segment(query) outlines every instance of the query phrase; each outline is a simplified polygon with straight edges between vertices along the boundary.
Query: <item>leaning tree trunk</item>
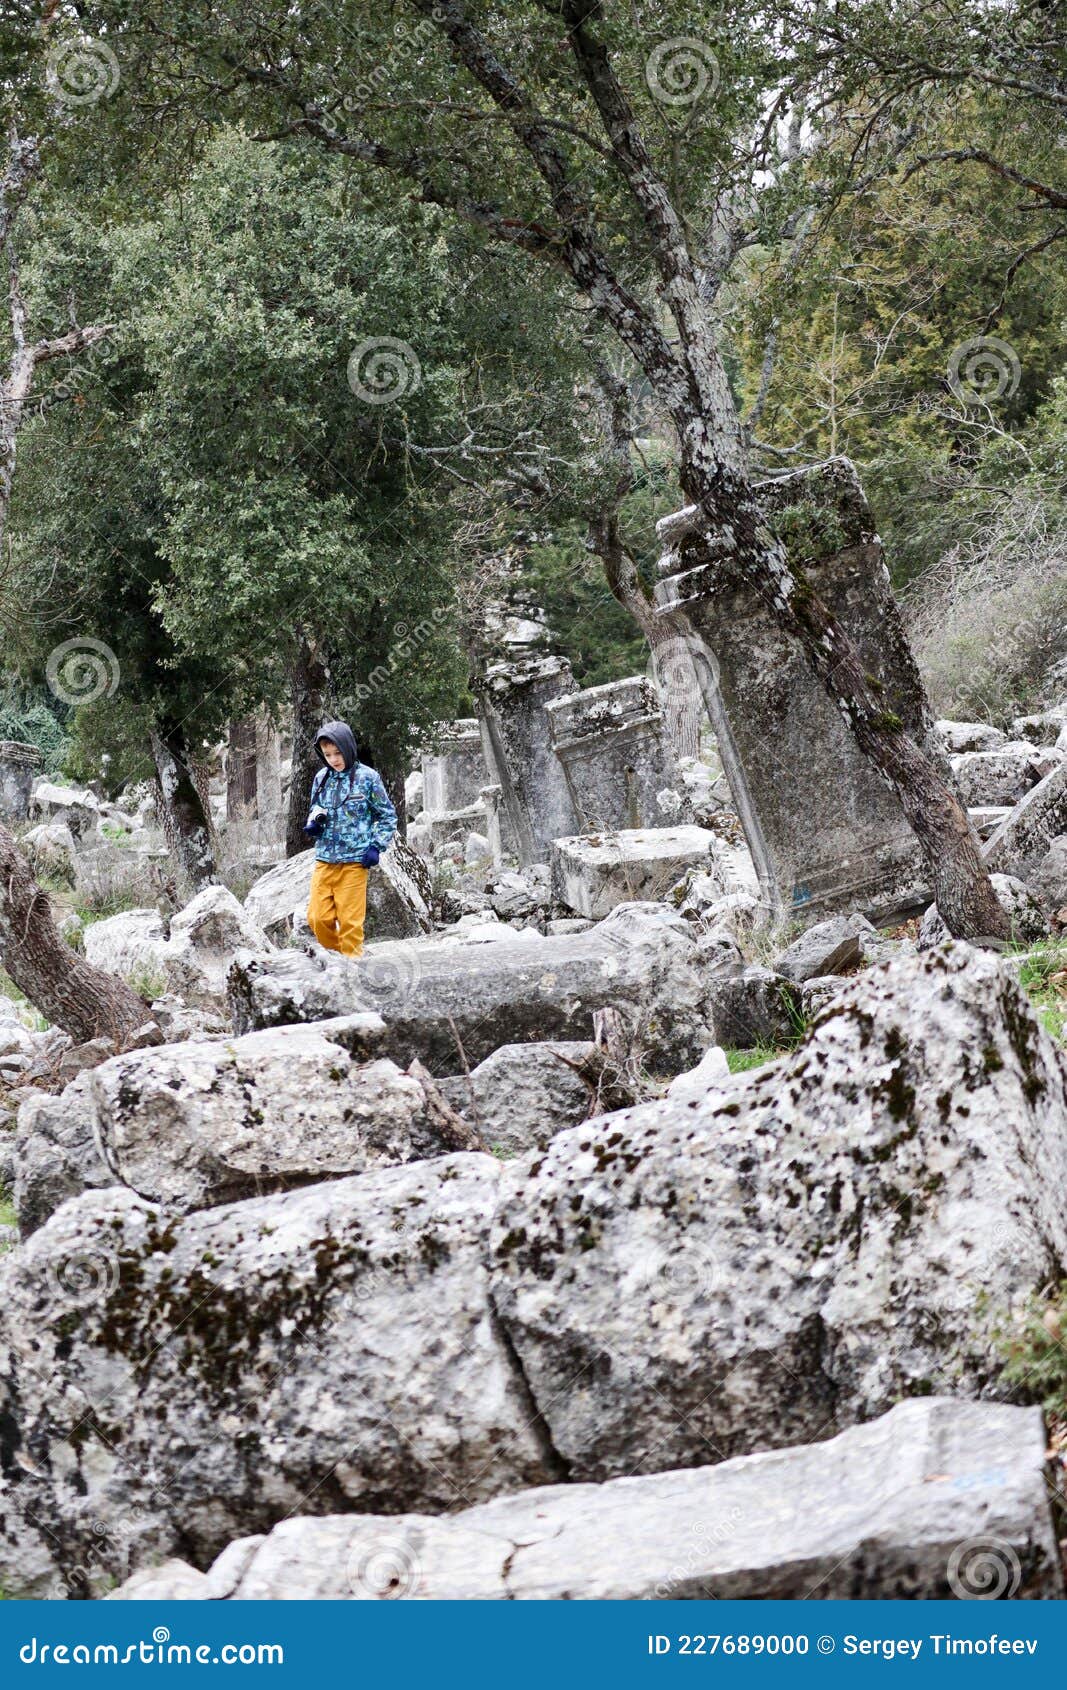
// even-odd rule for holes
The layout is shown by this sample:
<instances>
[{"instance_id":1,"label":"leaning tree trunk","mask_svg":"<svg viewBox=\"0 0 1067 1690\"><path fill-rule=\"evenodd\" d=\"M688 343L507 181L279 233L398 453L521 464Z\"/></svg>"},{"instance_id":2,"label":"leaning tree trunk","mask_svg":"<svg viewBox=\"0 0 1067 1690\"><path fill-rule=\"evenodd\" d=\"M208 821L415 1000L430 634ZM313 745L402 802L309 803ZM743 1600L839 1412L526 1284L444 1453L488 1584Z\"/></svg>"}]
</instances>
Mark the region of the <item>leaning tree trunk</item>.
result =
<instances>
[{"instance_id":1,"label":"leaning tree trunk","mask_svg":"<svg viewBox=\"0 0 1067 1690\"><path fill-rule=\"evenodd\" d=\"M286 856L291 857L307 850L309 842L302 831L309 807L311 786L318 764L314 753L315 733L325 717L328 675L321 657L309 642L301 640L291 678L293 725L292 758L286 831Z\"/></svg>"},{"instance_id":2,"label":"leaning tree trunk","mask_svg":"<svg viewBox=\"0 0 1067 1690\"><path fill-rule=\"evenodd\" d=\"M126 1047L134 1034L155 1026L143 1000L121 979L94 967L65 943L55 927L47 895L35 881L10 832L0 824L0 960L17 987L53 1025L58 1026L79 1044L95 1038L108 1037L120 1049ZM138 1043L160 1042L161 1035L157 1029L141 1037Z\"/></svg>"},{"instance_id":3,"label":"leaning tree trunk","mask_svg":"<svg viewBox=\"0 0 1067 1690\"><path fill-rule=\"evenodd\" d=\"M168 844L175 858L180 876L196 893L217 880L210 824L205 805L191 766L190 756L183 732L180 727L154 729L150 736L160 798L160 812Z\"/></svg>"}]
</instances>

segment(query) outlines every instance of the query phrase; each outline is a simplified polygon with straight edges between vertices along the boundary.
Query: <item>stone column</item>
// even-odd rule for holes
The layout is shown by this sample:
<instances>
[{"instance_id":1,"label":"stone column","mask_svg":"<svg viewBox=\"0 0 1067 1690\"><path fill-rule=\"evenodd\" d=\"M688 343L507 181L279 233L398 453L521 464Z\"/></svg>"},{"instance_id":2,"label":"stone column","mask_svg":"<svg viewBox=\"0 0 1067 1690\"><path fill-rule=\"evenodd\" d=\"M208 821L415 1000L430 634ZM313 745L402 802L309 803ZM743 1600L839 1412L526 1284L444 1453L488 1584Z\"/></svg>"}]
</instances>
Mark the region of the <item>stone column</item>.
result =
<instances>
[{"instance_id":1,"label":"stone column","mask_svg":"<svg viewBox=\"0 0 1067 1690\"><path fill-rule=\"evenodd\" d=\"M664 719L652 688L645 676L637 676L552 699L546 706L556 753L564 769L580 831L587 833L602 830L656 828L669 821L659 810L656 794L672 785L673 770L664 730Z\"/></svg>"},{"instance_id":2,"label":"stone column","mask_svg":"<svg viewBox=\"0 0 1067 1690\"><path fill-rule=\"evenodd\" d=\"M27 819L34 780L44 761L42 752L34 745L23 742L0 740L0 820L8 825L20 823Z\"/></svg>"},{"instance_id":3,"label":"stone column","mask_svg":"<svg viewBox=\"0 0 1067 1690\"><path fill-rule=\"evenodd\" d=\"M546 704L576 690L569 663L562 657L550 655L491 665L476 686L483 747L492 782L500 787L502 801L521 863L547 862L551 839L575 833L577 818L563 767L555 753Z\"/></svg>"},{"instance_id":4,"label":"stone column","mask_svg":"<svg viewBox=\"0 0 1067 1690\"><path fill-rule=\"evenodd\" d=\"M810 668L800 644L789 636L704 527L696 507L689 507L657 525L665 551L656 601L665 610L684 612L694 632L695 670L717 737L720 756L759 877L762 899L773 916L813 921L834 910L858 909L877 921L928 900L919 848L893 792L876 774ZM840 457L763 483L758 494L768 520L863 654L873 684L908 732L944 763L924 689L896 606L870 509L851 461Z\"/></svg>"},{"instance_id":5,"label":"stone column","mask_svg":"<svg viewBox=\"0 0 1067 1690\"><path fill-rule=\"evenodd\" d=\"M424 751L422 756L423 790L423 806L428 816L439 816L465 809L478 802L481 789L488 780L478 720L470 717L439 725L434 750Z\"/></svg>"}]
</instances>

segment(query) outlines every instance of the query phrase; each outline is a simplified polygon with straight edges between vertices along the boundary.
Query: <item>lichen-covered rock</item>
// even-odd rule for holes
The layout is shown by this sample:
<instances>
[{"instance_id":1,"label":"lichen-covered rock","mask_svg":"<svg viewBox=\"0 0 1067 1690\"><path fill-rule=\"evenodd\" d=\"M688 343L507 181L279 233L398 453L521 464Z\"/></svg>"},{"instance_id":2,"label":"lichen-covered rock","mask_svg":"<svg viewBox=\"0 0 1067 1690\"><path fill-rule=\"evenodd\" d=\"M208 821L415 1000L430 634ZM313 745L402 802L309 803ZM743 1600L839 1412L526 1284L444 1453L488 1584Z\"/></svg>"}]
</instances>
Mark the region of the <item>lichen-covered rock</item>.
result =
<instances>
[{"instance_id":1,"label":"lichen-covered rock","mask_svg":"<svg viewBox=\"0 0 1067 1690\"><path fill-rule=\"evenodd\" d=\"M653 1068L672 1074L694 1063L713 1040L708 1029L708 971L695 946L692 928L661 904L631 904L617 907L608 918L583 933L532 940L513 934L489 946L436 938L373 946L359 959L280 952L268 957L240 954L230 973L230 1004L238 1031L375 1009L388 1024L383 1052L404 1067L416 1056L436 1074L454 1074L462 1064L475 1065L503 1044L592 1038L595 1011L615 1007L639 1026Z\"/></svg>"},{"instance_id":2,"label":"lichen-covered rock","mask_svg":"<svg viewBox=\"0 0 1067 1690\"><path fill-rule=\"evenodd\" d=\"M594 1053L594 1045L580 1040L501 1046L468 1074L441 1081L441 1088L449 1103L477 1130L486 1148L512 1157L546 1143L556 1133L581 1121L589 1113L594 1091L574 1066Z\"/></svg>"},{"instance_id":3,"label":"lichen-covered rock","mask_svg":"<svg viewBox=\"0 0 1067 1690\"><path fill-rule=\"evenodd\" d=\"M65 1206L0 1267L0 1412L9 1432L0 1451L0 1579L10 1596L98 1595L109 1581L178 1549L205 1565L234 1538L263 1531L293 1513L447 1511L563 1475L544 1439L490 1303L484 1256L501 1167L489 1156L461 1154L198 1212L176 1221L124 1188L84 1195Z\"/></svg>"},{"instance_id":4,"label":"lichen-covered rock","mask_svg":"<svg viewBox=\"0 0 1067 1690\"><path fill-rule=\"evenodd\" d=\"M1047 852L1031 875L1030 883L1045 908L1053 915L1067 906L1067 833L1053 840Z\"/></svg>"},{"instance_id":5,"label":"lichen-covered rock","mask_svg":"<svg viewBox=\"0 0 1067 1690\"><path fill-rule=\"evenodd\" d=\"M948 753L956 754L997 750L1008 742L1008 736L1004 731L986 723L960 722L949 720L938 720L935 724L935 731ZM1030 738L1025 733L1019 733L1018 738Z\"/></svg>"},{"instance_id":6,"label":"lichen-covered rock","mask_svg":"<svg viewBox=\"0 0 1067 1690\"><path fill-rule=\"evenodd\" d=\"M14 1143L14 1205L23 1238L39 1228L64 1201L84 1191L112 1184L115 1179L102 1158L94 1133L94 1111L89 1092L90 1072L82 1072L57 1096L41 1090L25 1100L19 1108Z\"/></svg>"},{"instance_id":7,"label":"lichen-covered rock","mask_svg":"<svg viewBox=\"0 0 1067 1690\"><path fill-rule=\"evenodd\" d=\"M898 1397L943 1389L967 1396L996 1391L1001 1364L991 1326L1018 1299L1062 1276L1067 1260L1067 1093L1063 1061L1007 969L993 957L957 946L883 965L847 986L795 1053L751 1075L737 1094L714 1092L681 1108L669 1100L593 1120L554 1138L512 1188L494 1228L494 1299L556 1447L576 1480L689 1465L816 1438L886 1410Z\"/></svg>"},{"instance_id":8,"label":"lichen-covered rock","mask_svg":"<svg viewBox=\"0 0 1067 1690\"><path fill-rule=\"evenodd\" d=\"M376 1056L386 1029L378 1015L365 1014L304 1026L279 1028L227 1040L193 1041L113 1058L94 1071L90 1087L97 1139L115 1178L154 1202L185 1209L200 1208L470 1147L477 1139L456 1120L450 1133L447 1112L434 1106L423 1080Z\"/></svg>"},{"instance_id":9,"label":"lichen-covered rock","mask_svg":"<svg viewBox=\"0 0 1067 1690\"><path fill-rule=\"evenodd\" d=\"M1047 936L1049 930L1047 918L1040 902L1022 881L1013 876L994 872L990 878L996 897L1008 916L1012 943L1024 945L1035 943ZM921 920L916 943L920 951L928 950L949 940L951 936L936 904L928 907Z\"/></svg>"},{"instance_id":10,"label":"lichen-covered rock","mask_svg":"<svg viewBox=\"0 0 1067 1690\"><path fill-rule=\"evenodd\" d=\"M988 840L984 852L986 864L992 870L1013 874L1027 881L1045 856L1055 838L1067 832L1067 760L1046 775L1000 823Z\"/></svg>"},{"instance_id":11,"label":"lichen-covered rock","mask_svg":"<svg viewBox=\"0 0 1067 1690\"><path fill-rule=\"evenodd\" d=\"M67 823L53 822L39 824L22 836L20 843L36 876L48 876L72 883L74 876L74 864L77 848L73 833Z\"/></svg>"},{"instance_id":12,"label":"lichen-covered rock","mask_svg":"<svg viewBox=\"0 0 1067 1690\"><path fill-rule=\"evenodd\" d=\"M796 1036L801 1027L800 994L798 987L783 975L758 965L749 965L739 972L728 971L725 976L710 983L712 1022L716 1043L730 1047L747 1048L784 1045Z\"/></svg>"},{"instance_id":13,"label":"lichen-covered rock","mask_svg":"<svg viewBox=\"0 0 1067 1690\"><path fill-rule=\"evenodd\" d=\"M227 971L238 949L271 950L270 942L262 928L254 923L231 892L221 884L208 886L170 920L169 935L157 911L146 909L127 911L88 926L83 934L86 959L98 967L136 982L143 989L167 990L183 998L189 1006L211 1009L225 1001Z\"/></svg>"},{"instance_id":14,"label":"lichen-covered rock","mask_svg":"<svg viewBox=\"0 0 1067 1690\"><path fill-rule=\"evenodd\" d=\"M138 1572L109 1600L238 1599L624 1600L789 1599L1063 1599L1064 1585L1045 1475L1045 1434L1039 1409L938 1399L903 1402L879 1419L819 1443L752 1455L701 1469L535 1489L444 1518L422 1516L291 1518L265 1536L237 1541L204 1575L180 1560Z\"/></svg>"},{"instance_id":15,"label":"lichen-covered rock","mask_svg":"<svg viewBox=\"0 0 1067 1690\"><path fill-rule=\"evenodd\" d=\"M816 977L847 973L862 964L864 942L874 936L876 931L868 920L860 914L836 916L810 927L779 955L775 963L775 971L798 984Z\"/></svg>"},{"instance_id":16,"label":"lichen-covered rock","mask_svg":"<svg viewBox=\"0 0 1067 1690\"><path fill-rule=\"evenodd\" d=\"M962 753L951 758L953 774L964 801L967 806L1017 804L1051 767L1047 760L1050 753L1024 741L1006 743L995 749Z\"/></svg>"}]
</instances>

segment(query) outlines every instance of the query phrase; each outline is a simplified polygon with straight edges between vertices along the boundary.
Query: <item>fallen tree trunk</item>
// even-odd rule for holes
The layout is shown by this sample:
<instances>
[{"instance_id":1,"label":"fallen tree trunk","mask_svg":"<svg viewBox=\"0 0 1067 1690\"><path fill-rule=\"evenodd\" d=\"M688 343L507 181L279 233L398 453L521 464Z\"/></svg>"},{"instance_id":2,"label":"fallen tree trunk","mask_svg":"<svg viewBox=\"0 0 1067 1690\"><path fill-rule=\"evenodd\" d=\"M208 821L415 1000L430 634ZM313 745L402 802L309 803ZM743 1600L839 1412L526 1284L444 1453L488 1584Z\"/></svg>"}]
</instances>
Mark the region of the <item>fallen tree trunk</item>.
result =
<instances>
[{"instance_id":1,"label":"fallen tree trunk","mask_svg":"<svg viewBox=\"0 0 1067 1690\"><path fill-rule=\"evenodd\" d=\"M135 1033L142 1034L137 1043L161 1043L161 1034L143 1000L121 979L92 966L66 944L55 927L47 895L36 882L10 831L0 825L0 961L13 982L48 1020L68 1034L78 1044L100 1037L112 1039L119 1050L127 1047ZM154 1028L155 1036L142 1032L146 1027Z\"/></svg>"}]
</instances>

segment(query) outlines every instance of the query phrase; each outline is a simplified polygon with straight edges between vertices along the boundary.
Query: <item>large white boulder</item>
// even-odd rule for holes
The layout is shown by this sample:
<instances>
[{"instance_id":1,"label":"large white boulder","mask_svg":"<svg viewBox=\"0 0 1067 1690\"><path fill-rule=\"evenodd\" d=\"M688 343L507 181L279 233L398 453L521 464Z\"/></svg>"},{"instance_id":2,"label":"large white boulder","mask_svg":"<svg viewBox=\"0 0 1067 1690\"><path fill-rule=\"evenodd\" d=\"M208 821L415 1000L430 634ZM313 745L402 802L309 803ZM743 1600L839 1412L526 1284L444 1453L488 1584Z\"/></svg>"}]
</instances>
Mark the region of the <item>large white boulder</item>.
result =
<instances>
[{"instance_id":1,"label":"large white boulder","mask_svg":"<svg viewBox=\"0 0 1067 1690\"><path fill-rule=\"evenodd\" d=\"M970 752L954 756L950 760L957 785L967 806L1016 805L1060 760L1058 753L1040 748L1025 742L1010 741L992 750Z\"/></svg>"},{"instance_id":2,"label":"large white boulder","mask_svg":"<svg viewBox=\"0 0 1067 1690\"><path fill-rule=\"evenodd\" d=\"M95 1596L136 1567L182 1551L205 1565L229 1543L296 1513L448 1511L561 1476L488 1297L487 1233L502 1169L490 1155L459 1154L174 1217L120 1186L74 1198L0 1265L0 1413L16 1441L0 1487L0 1578L10 1596Z\"/></svg>"},{"instance_id":3,"label":"large white boulder","mask_svg":"<svg viewBox=\"0 0 1067 1690\"><path fill-rule=\"evenodd\" d=\"M554 839L550 848L553 898L585 918L600 919L622 902L663 898L688 869L696 867L717 879L720 895L758 890L748 854L728 845L708 829L692 826L634 829Z\"/></svg>"},{"instance_id":4,"label":"large white boulder","mask_svg":"<svg viewBox=\"0 0 1067 1690\"><path fill-rule=\"evenodd\" d=\"M1045 1474L1046 1437L1039 1409L941 1399L905 1401L877 1420L822 1442L748 1456L706 1467L585 1484L536 1488L442 1518L423 1515L297 1517L228 1547L205 1575L180 1560L138 1572L107 1599L373 1600L380 1599L478 1600L889 1599L1063 1599L1064 1583Z\"/></svg>"},{"instance_id":5,"label":"large white boulder","mask_svg":"<svg viewBox=\"0 0 1067 1690\"><path fill-rule=\"evenodd\" d=\"M494 1299L556 1447L576 1480L693 1464L811 1439L882 1412L901 1396L947 1390L970 1396L995 1390L1002 1363L992 1329L1020 1299L1063 1276L1067 1251L1067 1089L1062 1056L1034 1017L1024 995L1000 960L961 945L880 966L844 988L795 1053L749 1076L743 1086L680 1107L671 1099L585 1123L556 1137L518 1173L494 1229Z\"/></svg>"},{"instance_id":6,"label":"large white boulder","mask_svg":"<svg viewBox=\"0 0 1067 1690\"><path fill-rule=\"evenodd\" d=\"M503 1044L592 1038L598 1010L617 1008L640 1034L644 1056L654 1071L674 1073L698 1060L709 1042L711 968L698 950L692 927L662 904L640 903L617 907L607 919L582 933L540 938L507 930L491 943L469 943L465 936L375 944L360 959L282 951L265 958L242 952L230 972L230 1004L238 1031L376 1009L388 1024L384 1052L404 1067L416 1056L436 1074L452 1074L478 1063Z\"/></svg>"},{"instance_id":7,"label":"large white boulder","mask_svg":"<svg viewBox=\"0 0 1067 1690\"><path fill-rule=\"evenodd\" d=\"M227 973L236 953L241 949L272 950L264 929L255 923L233 894L223 885L209 885L171 919L168 935L158 911L146 909L131 910L89 925L84 932L85 957L97 967L121 975L155 996L164 991L174 992L192 1006L210 1008L225 1002Z\"/></svg>"},{"instance_id":8,"label":"large white boulder","mask_svg":"<svg viewBox=\"0 0 1067 1690\"><path fill-rule=\"evenodd\" d=\"M111 1058L93 1071L90 1081L96 1139L115 1178L151 1200L189 1210L469 1147L477 1142L428 1090L427 1082L376 1055L386 1029L379 1016L367 1014L309 1025L273 1029L234 1039L196 1040Z\"/></svg>"}]
</instances>

